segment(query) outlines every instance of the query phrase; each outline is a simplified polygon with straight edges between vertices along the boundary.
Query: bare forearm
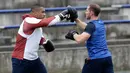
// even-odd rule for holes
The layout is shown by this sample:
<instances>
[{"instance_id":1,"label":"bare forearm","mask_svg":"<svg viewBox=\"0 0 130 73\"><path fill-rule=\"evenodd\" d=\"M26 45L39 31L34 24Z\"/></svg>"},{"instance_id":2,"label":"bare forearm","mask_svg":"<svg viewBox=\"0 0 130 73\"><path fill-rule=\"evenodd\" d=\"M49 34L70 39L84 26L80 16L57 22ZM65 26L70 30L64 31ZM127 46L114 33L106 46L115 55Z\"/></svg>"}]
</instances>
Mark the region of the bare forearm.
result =
<instances>
[{"instance_id":1,"label":"bare forearm","mask_svg":"<svg viewBox=\"0 0 130 73\"><path fill-rule=\"evenodd\" d=\"M80 43L84 41L82 39L81 41L80 35L76 34L72 36L74 37L74 38L77 43Z\"/></svg>"},{"instance_id":2,"label":"bare forearm","mask_svg":"<svg viewBox=\"0 0 130 73\"><path fill-rule=\"evenodd\" d=\"M76 23L80 28L85 29L85 28L87 24L79 19L78 18L74 21L76 21Z\"/></svg>"},{"instance_id":3,"label":"bare forearm","mask_svg":"<svg viewBox=\"0 0 130 73\"><path fill-rule=\"evenodd\" d=\"M85 43L86 39L87 41L90 36L88 33L84 32L80 34L74 34L73 36L76 42L79 43Z\"/></svg>"}]
</instances>

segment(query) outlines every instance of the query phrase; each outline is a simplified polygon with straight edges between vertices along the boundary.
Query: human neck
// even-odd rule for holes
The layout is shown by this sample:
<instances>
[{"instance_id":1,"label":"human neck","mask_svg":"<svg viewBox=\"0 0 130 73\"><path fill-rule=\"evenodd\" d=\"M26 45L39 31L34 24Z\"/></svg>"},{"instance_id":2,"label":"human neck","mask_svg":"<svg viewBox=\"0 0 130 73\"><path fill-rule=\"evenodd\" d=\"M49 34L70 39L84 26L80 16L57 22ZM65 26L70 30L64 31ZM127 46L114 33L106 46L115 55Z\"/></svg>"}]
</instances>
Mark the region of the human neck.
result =
<instances>
[{"instance_id":1,"label":"human neck","mask_svg":"<svg viewBox=\"0 0 130 73\"><path fill-rule=\"evenodd\" d=\"M97 16L93 16L92 15L91 20L98 20L98 17Z\"/></svg>"},{"instance_id":2,"label":"human neck","mask_svg":"<svg viewBox=\"0 0 130 73\"><path fill-rule=\"evenodd\" d=\"M32 13L29 14L33 17L36 17L35 13L30 12Z\"/></svg>"}]
</instances>

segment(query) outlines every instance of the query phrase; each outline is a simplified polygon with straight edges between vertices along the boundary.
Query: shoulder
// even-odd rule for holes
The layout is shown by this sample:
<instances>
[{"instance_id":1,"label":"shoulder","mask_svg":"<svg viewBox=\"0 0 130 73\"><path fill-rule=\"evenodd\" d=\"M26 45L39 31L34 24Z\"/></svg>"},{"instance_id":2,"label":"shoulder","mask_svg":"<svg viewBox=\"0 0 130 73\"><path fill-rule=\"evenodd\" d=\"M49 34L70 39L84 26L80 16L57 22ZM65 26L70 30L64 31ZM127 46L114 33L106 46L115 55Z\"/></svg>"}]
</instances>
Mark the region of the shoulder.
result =
<instances>
[{"instance_id":1,"label":"shoulder","mask_svg":"<svg viewBox=\"0 0 130 73\"><path fill-rule=\"evenodd\" d=\"M86 26L84 31L90 34L91 36L92 34L95 30L95 24L94 24L90 22L86 24L88 25Z\"/></svg>"},{"instance_id":2,"label":"shoulder","mask_svg":"<svg viewBox=\"0 0 130 73\"><path fill-rule=\"evenodd\" d=\"M95 29L95 24L91 22L90 22L88 23L87 24L87 25L85 29L85 30L88 29Z\"/></svg>"},{"instance_id":3,"label":"shoulder","mask_svg":"<svg viewBox=\"0 0 130 73\"><path fill-rule=\"evenodd\" d=\"M26 21L28 23L32 24L36 24L40 22L41 20L42 19L38 19L33 17L26 17L24 21Z\"/></svg>"}]
</instances>

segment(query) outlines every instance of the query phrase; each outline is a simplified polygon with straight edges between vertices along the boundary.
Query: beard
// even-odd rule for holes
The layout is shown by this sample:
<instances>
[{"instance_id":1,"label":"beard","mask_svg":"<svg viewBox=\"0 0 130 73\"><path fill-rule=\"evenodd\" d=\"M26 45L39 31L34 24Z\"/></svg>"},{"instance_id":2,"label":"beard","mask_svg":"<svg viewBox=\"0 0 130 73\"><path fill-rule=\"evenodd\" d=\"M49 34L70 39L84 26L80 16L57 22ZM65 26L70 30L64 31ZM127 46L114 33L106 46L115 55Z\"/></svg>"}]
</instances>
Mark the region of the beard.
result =
<instances>
[{"instance_id":1,"label":"beard","mask_svg":"<svg viewBox=\"0 0 130 73\"><path fill-rule=\"evenodd\" d=\"M92 17L86 16L87 20L90 20L91 18Z\"/></svg>"}]
</instances>

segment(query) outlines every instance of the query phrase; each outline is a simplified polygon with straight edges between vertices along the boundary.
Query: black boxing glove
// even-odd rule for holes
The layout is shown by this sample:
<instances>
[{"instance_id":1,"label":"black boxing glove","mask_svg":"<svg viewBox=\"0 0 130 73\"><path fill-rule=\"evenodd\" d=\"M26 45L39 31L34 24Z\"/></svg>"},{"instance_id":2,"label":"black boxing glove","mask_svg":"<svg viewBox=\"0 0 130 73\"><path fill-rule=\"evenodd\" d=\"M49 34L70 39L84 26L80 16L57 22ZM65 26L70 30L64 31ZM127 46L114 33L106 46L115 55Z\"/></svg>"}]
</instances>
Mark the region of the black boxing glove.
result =
<instances>
[{"instance_id":1,"label":"black boxing glove","mask_svg":"<svg viewBox=\"0 0 130 73\"><path fill-rule=\"evenodd\" d=\"M72 30L68 32L65 36L66 39L76 40L74 38L74 34L78 34L79 33L75 30Z\"/></svg>"},{"instance_id":2,"label":"black boxing glove","mask_svg":"<svg viewBox=\"0 0 130 73\"><path fill-rule=\"evenodd\" d=\"M68 18L68 9L67 9L63 11L59 14L57 15L59 16L61 20L65 20L63 19Z\"/></svg>"},{"instance_id":3,"label":"black boxing glove","mask_svg":"<svg viewBox=\"0 0 130 73\"><path fill-rule=\"evenodd\" d=\"M70 5L67 9L68 9L68 12L70 16L67 20L71 20L69 21L74 22L76 18L77 19L78 18L78 14L76 9L71 7Z\"/></svg>"},{"instance_id":4,"label":"black boxing glove","mask_svg":"<svg viewBox=\"0 0 130 73\"><path fill-rule=\"evenodd\" d=\"M53 41L47 40L47 42L43 44L44 49L48 52L51 52L55 50L55 48L52 42Z\"/></svg>"}]
</instances>

